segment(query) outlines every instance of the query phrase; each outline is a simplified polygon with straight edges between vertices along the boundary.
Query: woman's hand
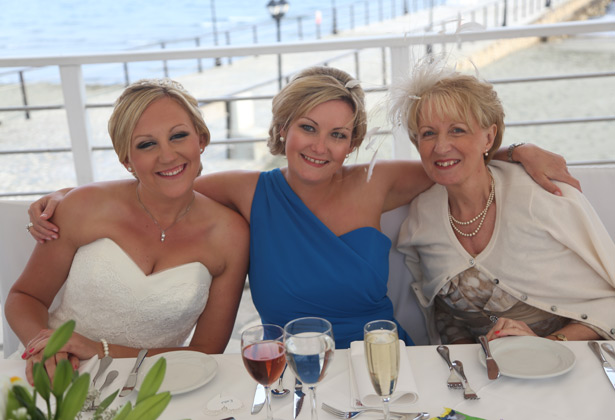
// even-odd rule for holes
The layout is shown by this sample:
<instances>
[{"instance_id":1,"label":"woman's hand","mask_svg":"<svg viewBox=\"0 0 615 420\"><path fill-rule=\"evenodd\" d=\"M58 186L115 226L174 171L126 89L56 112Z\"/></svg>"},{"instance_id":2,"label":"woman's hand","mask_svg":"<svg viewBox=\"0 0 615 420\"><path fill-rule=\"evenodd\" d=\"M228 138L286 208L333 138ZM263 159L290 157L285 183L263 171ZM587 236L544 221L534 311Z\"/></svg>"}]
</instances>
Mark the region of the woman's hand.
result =
<instances>
[{"instance_id":1,"label":"woman's hand","mask_svg":"<svg viewBox=\"0 0 615 420\"><path fill-rule=\"evenodd\" d=\"M31 204L28 211L30 219L30 221L33 225L29 230L29 232L37 242L41 243L58 238L59 227L48 221L52 216L58 204L71 189L63 189L44 196Z\"/></svg>"},{"instance_id":2,"label":"woman's hand","mask_svg":"<svg viewBox=\"0 0 615 420\"><path fill-rule=\"evenodd\" d=\"M495 325L492 328L486 335L487 339L491 340L508 336L538 336L533 331L526 323L522 321L518 321L506 318L499 318Z\"/></svg>"},{"instance_id":3,"label":"woman's hand","mask_svg":"<svg viewBox=\"0 0 615 420\"><path fill-rule=\"evenodd\" d=\"M554 180L564 182L576 188L581 191L580 182L569 173L565 159L560 155L550 152L532 144L525 144L514 149L512 159L521 163L524 167L527 173L541 186L546 190L556 195L562 196L560 188L551 181Z\"/></svg>"},{"instance_id":4,"label":"woman's hand","mask_svg":"<svg viewBox=\"0 0 615 420\"><path fill-rule=\"evenodd\" d=\"M60 350L60 352L66 352L77 357L81 360L89 359L95 355L99 355L99 351L102 351L102 344L99 342L91 340L78 333L73 332L73 333L67 342ZM29 342L23 355L22 358L27 359L40 352L42 353L50 338L54 330L47 329L43 329Z\"/></svg>"},{"instance_id":5,"label":"woman's hand","mask_svg":"<svg viewBox=\"0 0 615 420\"><path fill-rule=\"evenodd\" d=\"M49 377L50 381L53 381L53 379L57 365L62 360L68 360L71 364L74 370L78 370L80 363L79 358L66 352L57 352L55 355L45 361L44 367ZM43 351L31 354L26 361L26 378L29 384L33 386L34 385L33 374L33 368L34 364L42 361L43 355Z\"/></svg>"}]
</instances>

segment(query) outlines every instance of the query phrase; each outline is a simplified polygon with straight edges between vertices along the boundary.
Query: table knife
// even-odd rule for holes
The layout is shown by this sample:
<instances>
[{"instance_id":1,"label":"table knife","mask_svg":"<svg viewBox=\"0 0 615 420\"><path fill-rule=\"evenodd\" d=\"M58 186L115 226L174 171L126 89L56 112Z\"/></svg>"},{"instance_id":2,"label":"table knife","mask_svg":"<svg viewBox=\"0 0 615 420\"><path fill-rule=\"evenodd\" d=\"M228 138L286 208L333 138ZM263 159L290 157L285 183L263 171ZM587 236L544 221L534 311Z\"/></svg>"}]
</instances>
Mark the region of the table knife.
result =
<instances>
[{"instance_id":1,"label":"table knife","mask_svg":"<svg viewBox=\"0 0 615 420\"><path fill-rule=\"evenodd\" d=\"M255 391L253 403L251 411L251 414L255 414L259 413L262 409L266 401L266 392L264 387L262 384L258 383Z\"/></svg>"},{"instance_id":2,"label":"table knife","mask_svg":"<svg viewBox=\"0 0 615 420\"><path fill-rule=\"evenodd\" d=\"M488 378L492 380L499 378L500 374L500 371L498 366L491 354L488 341L485 335L479 336L479 341L485 353L486 357L486 363L488 375Z\"/></svg>"},{"instance_id":3,"label":"table knife","mask_svg":"<svg viewBox=\"0 0 615 420\"><path fill-rule=\"evenodd\" d=\"M588 344L589 346L596 355L600 361L603 369L612 386L615 388L615 370L605 358L600 349L599 344L595 341L589 341Z\"/></svg>"},{"instance_id":4,"label":"table knife","mask_svg":"<svg viewBox=\"0 0 615 420\"><path fill-rule=\"evenodd\" d=\"M147 354L148 350L143 348L139 353L136 360L134 367L129 375L127 380L118 397L123 397L128 395L132 392L136 385L138 376L138 371L141 365Z\"/></svg>"},{"instance_id":5,"label":"table knife","mask_svg":"<svg viewBox=\"0 0 615 420\"><path fill-rule=\"evenodd\" d=\"M99 377L104 374L104 373L112 362L113 361L112 357L108 356L104 356L100 361L98 370L92 381L92 386L95 387L96 382Z\"/></svg>"},{"instance_id":6,"label":"table knife","mask_svg":"<svg viewBox=\"0 0 615 420\"><path fill-rule=\"evenodd\" d=\"M302 385L301 381L297 378L295 378L295 388L294 392L293 411L293 419L297 419L302 407L305 394L302 390Z\"/></svg>"}]
</instances>

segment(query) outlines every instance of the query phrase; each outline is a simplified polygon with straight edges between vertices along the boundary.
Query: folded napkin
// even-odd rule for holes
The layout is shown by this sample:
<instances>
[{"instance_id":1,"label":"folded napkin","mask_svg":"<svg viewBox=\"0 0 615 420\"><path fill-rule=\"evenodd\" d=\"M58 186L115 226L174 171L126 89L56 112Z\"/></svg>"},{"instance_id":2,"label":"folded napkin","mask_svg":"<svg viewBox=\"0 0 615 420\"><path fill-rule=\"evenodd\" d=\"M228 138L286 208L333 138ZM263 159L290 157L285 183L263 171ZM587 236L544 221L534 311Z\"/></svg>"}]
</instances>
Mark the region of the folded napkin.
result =
<instances>
[{"instance_id":1,"label":"folded napkin","mask_svg":"<svg viewBox=\"0 0 615 420\"><path fill-rule=\"evenodd\" d=\"M382 397L375 393L369 374L365 357L364 345L364 341L356 341L351 343L350 352L349 363L351 399L351 406L355 408L364 407L375 407L380 408L382 405ZM418 401L418 391L407 355L405 344L402 340L399 341L400 351L400 366L397 384L394 392L391 397L391 404L410 404Z\"/></svg>"}]
</instances>

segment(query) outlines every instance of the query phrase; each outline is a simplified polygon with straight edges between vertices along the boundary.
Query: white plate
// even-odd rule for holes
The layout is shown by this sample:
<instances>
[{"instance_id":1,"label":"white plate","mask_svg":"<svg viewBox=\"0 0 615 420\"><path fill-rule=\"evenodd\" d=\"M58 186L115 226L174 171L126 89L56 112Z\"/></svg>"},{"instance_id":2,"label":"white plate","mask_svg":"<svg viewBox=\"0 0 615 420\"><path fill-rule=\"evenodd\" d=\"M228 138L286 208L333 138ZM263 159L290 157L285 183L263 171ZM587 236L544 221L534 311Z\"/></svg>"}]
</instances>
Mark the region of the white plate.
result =
<instances>
[{"instance_id":1,"label":"white plate","mask_svg":"<svg viewBox=\"0 0 615 420\"><path fill-rule=\"evenodd\" d=\"M489 342L492 355L499 367L502 375L517 378L529 379L554 377L565 373L571 370L575 363L575 357L572 351L563 345L548 339L530 336L521 336L517 337L507 337L493 340ZM486 367L486 358L482 348L479 348L479 361Z\"/></svg>"},{"instance_id":2,"label":"white plate","mask_svg":"<svg viewBox=\"0 0 615 420\"><path fill-rule=\"evenodd\" d=\"M160 357L165 357L167 364L165 377L160 387L159 392L169 391L173 395L179 394L191 391L204 385L213 379L217 372L217 363L214 358L204 353L192 351L174 351L156 355L146 359L143 363L142 371L139 375L138 382L136 387L138 391L148 371Z\"/></svg>"}]
</instances>

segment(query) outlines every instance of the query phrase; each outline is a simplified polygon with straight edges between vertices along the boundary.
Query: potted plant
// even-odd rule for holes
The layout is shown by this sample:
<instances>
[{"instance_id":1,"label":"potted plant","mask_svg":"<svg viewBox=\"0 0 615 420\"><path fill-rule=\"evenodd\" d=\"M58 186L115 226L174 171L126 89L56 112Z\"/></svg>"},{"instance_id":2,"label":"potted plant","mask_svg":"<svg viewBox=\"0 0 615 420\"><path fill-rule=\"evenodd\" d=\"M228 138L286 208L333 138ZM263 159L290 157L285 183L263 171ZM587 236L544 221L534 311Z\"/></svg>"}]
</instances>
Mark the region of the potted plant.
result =
<instances>
[{"instance_id":1,"label":"potted plant","mask_svg":"<svg viewBox=\"0 0 615 420\"><path fill-rule=\"evenodd\" d=\"M82 410L87 397L90 381L89 373L79 374L66 359L58 363L52 382L43 366L45 361L57 353L72 335L76 322L71 320L62 325L52 334L44 350L42 362L34 364L33 369L34 386L30 387L26 382L18 378L10 378L0 389L0 417L9 420L74 420ZM110 418L116 420L153 420L158 418L172 398L169 392L157 393L166 372L166 359L160 358L149 371L141 386L134 407L130 401L111 413L105 412L117 395L119 390L105 399L94 413L93 419ZM40 395L46 406L46 415L39 407L37 400Z\"/></svg>"}]
</instances>

